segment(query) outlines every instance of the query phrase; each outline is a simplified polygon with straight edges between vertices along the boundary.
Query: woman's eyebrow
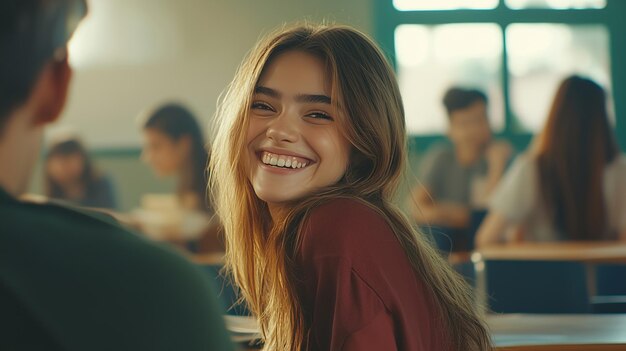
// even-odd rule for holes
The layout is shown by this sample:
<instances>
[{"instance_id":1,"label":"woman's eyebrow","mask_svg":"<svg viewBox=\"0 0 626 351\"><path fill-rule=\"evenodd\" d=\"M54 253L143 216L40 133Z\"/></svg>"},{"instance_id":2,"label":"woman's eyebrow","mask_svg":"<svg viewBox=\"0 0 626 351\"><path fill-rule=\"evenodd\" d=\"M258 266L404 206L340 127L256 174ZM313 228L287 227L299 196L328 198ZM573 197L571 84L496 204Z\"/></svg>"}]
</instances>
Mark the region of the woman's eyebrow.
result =
<instances>
[{"instance_id":1,"label":"woman's eyebrow","mask_svg":"<svg viewBox=\"0 0 626 351\"><path fill-rule=\"evenodd\" d=\"M329 96L322 94L299 94L295 96L295 101L302 103L316 103L331 104L331 99ZM274 89L268 87L262 86L255 86L254 93L266 95L278 99L282 97L282 93Z\"/></svg>"},{"instance_id":2,"label":"woman's eyebrow","mask_svg":"<svg viewBox=\"0 0 626 351\"><path fill-rule=\"evenodd\" d=\"M295 99L297 102L306 103L316 103L331 104L331 98L328 96L320 94L298 94Z\"/></svg>"},{"instance_id":3,"label":"woman's eyebrow","mask_svg":"<svg viewBox=\"0 0 626 351\"><path fill-rule=\"evenodd\" d=\"M256 86L254 90L255 93L260 94L267 95L274 98L279 98L283 95L282 94L276 90L267 87L261 86Z\"/></svg>"}]
</instances>

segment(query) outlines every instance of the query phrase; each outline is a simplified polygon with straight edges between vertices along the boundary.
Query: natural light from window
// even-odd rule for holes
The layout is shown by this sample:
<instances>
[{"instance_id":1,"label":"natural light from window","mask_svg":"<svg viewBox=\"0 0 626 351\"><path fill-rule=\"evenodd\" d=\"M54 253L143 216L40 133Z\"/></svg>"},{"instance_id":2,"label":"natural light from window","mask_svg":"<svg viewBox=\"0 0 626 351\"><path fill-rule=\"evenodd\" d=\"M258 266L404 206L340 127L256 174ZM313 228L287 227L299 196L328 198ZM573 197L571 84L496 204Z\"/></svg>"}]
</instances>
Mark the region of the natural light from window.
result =
<instances>
[{"instance_id":1,"label":"natural light from window","mask_svg":"<svg viewBox=\"0 0 626 351\"><path fill-rule=\"evenodd\" d=\"M447 127L447 119L441 100L446 90L453 85L482 89L489 97L490 119L495 130L502 130L504 123L504 112L501 80L502 42L502 32L497 24L447 24L434 26L416 25L399 25L395 31L395 41L398 77L405 108L408 133L419 135L430 134L444 134Z\"/></svg>"},{"instance_id":2,"label":"natural light from window","mask_svg":"<svg viewBox=\"0 0 626 351\"><path fill-rule=\"evenodd\" d=\"M74 68L80 69L107 66L136 66L176 60L183 51L185 41L182 32L182 23L171 9L174 5L165 3L146 0L137 1L113 0L90 0L88 18L78 28L68 45L70 62Z\"/></svg>"},{"instance_id":3,"label":"natural light from window","mask_svg":"<svg viewBox=\"0 0 626 351\"><path fill-rule=\"evenodd\" d=\"M560 24L512 24L506 30L508 62L510 77L510 98L512 111L523 130L537 131L542 128L557 86L563 78L572 74L579 74L593 79L610 91L611 84L610 73L609 37L607 29L600 25L585 25L575 26Z\"/></svg>"},{"instance_id":4,"label":"natural light from window","mask_svg":"<svg viewBox=\"0 0 626 351\"><path fill-rule=\"evenodd\" d=\"M606 0L505 0L506 6L512 9L542 8L549 9L600 9L606 7Z\"/></svg>"},{"instance_id":5,"label":"natural light from window","mask_svg":"<svg viewBox=\"0 0 626 351\"><path fill-rule=\"evenodd\" d=\"M394 7L398 10L403 11L432 10L446 10L469 9L492 9L496 8L498 4L498 0L393 0ZM384 0L375 0L379 2Z\"/></svg>"}]
</instances>

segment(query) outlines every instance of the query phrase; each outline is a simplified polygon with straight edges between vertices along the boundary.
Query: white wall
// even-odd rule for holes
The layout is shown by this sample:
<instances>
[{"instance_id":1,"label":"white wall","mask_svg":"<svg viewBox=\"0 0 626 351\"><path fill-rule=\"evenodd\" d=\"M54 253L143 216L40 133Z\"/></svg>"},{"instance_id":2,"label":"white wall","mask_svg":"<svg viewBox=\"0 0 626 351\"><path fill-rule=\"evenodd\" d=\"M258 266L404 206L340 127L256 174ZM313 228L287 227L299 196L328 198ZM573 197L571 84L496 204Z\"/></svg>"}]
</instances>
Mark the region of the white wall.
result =
<instances>
[{"instance_id":1,"label":"white wall","mask_svg":"<svg viewBox=\"0 0 626 351\"><path fill-rule=\"evenodd\" d=\"M186 102L206 126L214 113L217 97L231 79L238 64L260 35L284 23L306 19L315 21L326 20L353 25L371 35L373 27L372 0L90 0L90 15L78 30L70 46L70 53L75 72L69 103L62 119L56 126L72 126L91 148L122 148L139 146L141 138L136 120L141 112L165 101L174 100Z\"/></svg>"}]
</instances>

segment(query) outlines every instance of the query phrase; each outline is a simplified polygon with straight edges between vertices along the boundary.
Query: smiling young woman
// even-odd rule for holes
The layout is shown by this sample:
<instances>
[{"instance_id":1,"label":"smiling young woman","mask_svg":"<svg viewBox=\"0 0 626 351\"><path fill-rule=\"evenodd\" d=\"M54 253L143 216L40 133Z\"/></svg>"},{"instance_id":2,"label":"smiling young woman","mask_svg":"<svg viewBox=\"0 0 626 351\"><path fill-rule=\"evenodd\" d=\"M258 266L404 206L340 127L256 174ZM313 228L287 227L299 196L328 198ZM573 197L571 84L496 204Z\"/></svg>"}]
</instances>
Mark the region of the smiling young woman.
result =
<instances>
[{"instance_id":1,"label":"smiling young woman","mask_svg":"<svg viewBox=\"0 0 626 351\"><path fill-rule=\"evenodd\" d=\"M345 26L299 26L281 30L261 41L244 61L220 104L217 116L217 131L212 153L211 176L218 213L223 220L227 241L227 266L248 305L259 320L267 350L490 350L490 339L482 321L476 314L467 286L410 225L391 200L404 173L407 148L402 102L393 71L376 45L360 32Z\"/></svg>"},{"instance_id":2,"label":"smiling young woman","mask_svg":"<svg viewBox=\"0 0 626 351\"><path fill-rule=\"evenodd\" d=\"M350 145L338 120L342 118L336 106L331 105L330 92L331 88L325 80L325 69L323 60L304 52L298 51L289 51L275 57L266 67L256 87L251 106L247 142L250 160L250 180L257 196L268 203L270 210L291 201L299 199L321 188L337 183L346 171L350 150Z\"/></svg>"}]
</instances>

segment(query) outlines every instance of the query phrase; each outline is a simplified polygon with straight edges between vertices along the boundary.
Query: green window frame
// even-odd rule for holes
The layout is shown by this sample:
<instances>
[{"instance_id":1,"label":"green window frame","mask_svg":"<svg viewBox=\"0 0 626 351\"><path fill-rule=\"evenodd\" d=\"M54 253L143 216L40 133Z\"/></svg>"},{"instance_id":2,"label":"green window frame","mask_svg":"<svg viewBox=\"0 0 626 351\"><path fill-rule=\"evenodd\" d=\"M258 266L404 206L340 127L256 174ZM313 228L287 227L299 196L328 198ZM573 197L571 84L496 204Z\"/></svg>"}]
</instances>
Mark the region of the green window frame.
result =
<instances>
[{"instance_id":1,"label":"green window frame","mask_svg":"<svg viewBox=\"0 0 626 351\"><path fill-rule=\"evenodd\" d=\"M533 135L529 132L515 131L513 127L514 122L511 108L506 39L506 29L508 25L520 23L541 23L575 25L605 25L610 37L609 45L611 64L611 76L615 115L616 119L615 132L622 151L626 151L626 22L623 17L626 13L626 0L608 0L605 9L512 9L507 7L504 0L499 0L498 6L493 9L467 9L436 11L400 11L395 8L392 0L373 0L374 12L374 36L395 66L395 27L405 24L435 25L457 23L493 23L499 25L503 31L504 41L502 60L502 82L504 102L505 122L504 129L496 135L510 140L519 152L526 149ZM444 135L410 135L412 151L423 152L431 143L444 139Z\"/></svg>"}]
</instances>

